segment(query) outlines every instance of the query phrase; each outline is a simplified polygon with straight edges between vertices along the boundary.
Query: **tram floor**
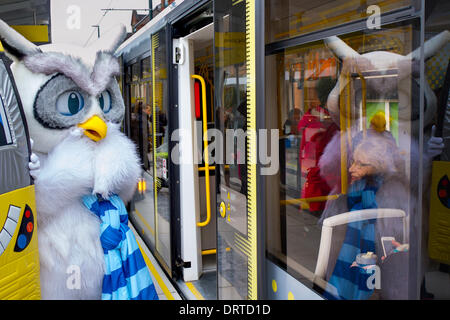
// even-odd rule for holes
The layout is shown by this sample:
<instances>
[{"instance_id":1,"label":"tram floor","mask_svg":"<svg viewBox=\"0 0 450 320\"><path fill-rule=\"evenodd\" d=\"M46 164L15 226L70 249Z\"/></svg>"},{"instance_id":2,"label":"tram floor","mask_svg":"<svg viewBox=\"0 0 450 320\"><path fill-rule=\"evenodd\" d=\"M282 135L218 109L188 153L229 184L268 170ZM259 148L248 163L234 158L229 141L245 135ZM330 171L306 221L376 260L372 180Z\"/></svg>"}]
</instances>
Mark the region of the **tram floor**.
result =
<instances>
[{"instance_id":1,"label":"tram floor","mask_svg":"<svg viewBox=\"0 0 450 320\"><path fill-rule=\"evenodd\" d=\"M178 280L177 284L183 293L187 300L217 300L217 274L216 270L210 270L203 273L199 280L189 282L185 282L182 280Z\"/></svg>"}]
</instances>

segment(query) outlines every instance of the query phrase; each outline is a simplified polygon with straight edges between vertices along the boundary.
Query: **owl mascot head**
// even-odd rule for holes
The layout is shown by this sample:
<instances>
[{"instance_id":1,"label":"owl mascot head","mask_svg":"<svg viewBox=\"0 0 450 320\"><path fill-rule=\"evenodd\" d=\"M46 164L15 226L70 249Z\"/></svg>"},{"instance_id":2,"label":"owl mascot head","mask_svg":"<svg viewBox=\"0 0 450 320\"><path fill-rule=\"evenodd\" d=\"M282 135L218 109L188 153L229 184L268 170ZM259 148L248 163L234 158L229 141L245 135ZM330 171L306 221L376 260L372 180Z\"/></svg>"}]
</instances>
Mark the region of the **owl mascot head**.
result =
<instances>
[{"instance_id":1,"label":"owl mascot head","mask_svg":"<svg viewBox=\"0 0 450 320\"><path fill-rule=\"evenodd\" d=\"M38 216L38 235L41 270L41 291L43 299L99 299L102 295L102 284L105 274L111 271L105 263L104 252L100 238L103 234L99 217L91 212L82 199L87 195L95 195L104 200L116 195L126 202L132 198L140 173L140 166L134 144L119 130L125 110L120 90L115 78L120 72L120 66L113 54L124 38L126 30L123 26L116 28L88 47L54 44L36 46L0 20L0 38L6 53L13 61L11 67L23 105L31 137L34 142L33 152L38 155L38 167L31 171L35 178L36 200Z\"/></svg>"}]
</instances>

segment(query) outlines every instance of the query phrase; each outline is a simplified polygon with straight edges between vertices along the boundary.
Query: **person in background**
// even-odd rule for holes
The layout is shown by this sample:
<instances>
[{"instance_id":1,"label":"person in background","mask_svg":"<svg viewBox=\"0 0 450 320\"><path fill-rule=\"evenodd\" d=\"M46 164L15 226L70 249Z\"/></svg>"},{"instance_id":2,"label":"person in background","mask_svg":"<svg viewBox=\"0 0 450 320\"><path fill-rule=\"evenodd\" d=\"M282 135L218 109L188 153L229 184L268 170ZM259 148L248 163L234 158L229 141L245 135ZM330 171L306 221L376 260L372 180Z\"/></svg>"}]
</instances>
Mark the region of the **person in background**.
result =
<instances>
[{"instance_id":1,"label":"person in background","mask_svg":"<svg viewBox=\"0 0 450 320\"><path fill-rule=\"evenodd\" d=\"M351 178L348 194L340 196L336 201L328 201L321 220L325 218L350 211L381 208L400 209L410 214L408 206L409 193L408 180L404 170L403 159L395 142L388 136L371 134L363 138L355 148L353 154L353 160L349 170ZM380 258L376 263L380 263L382 250L381 238L388 236L397 239L403 239L403 224L398 219L373 219L346 223L345 236L334 266L329 265L328 280L329 286L333 286L338 291L338 297L329 293L334 291L326 289L325 295L330 299L344 299L361 300L370 298L375 291L367 286L367 280L372 275L354 264L358 255L373 253ZM407 265L394 264L389 267L397 268L396 272L407 274ZM404 288L405 284L392 283L399 288Z\"/></svg>"},{"instance_id":2,"label":"person in background","mask_svg":"<svg viewBox=\"0 0 450 320\"><path fill-rule=\"evenodd\" d=\"M297 132L302 135L300 144L299 157L299 161L302 177L306 180L302 187L301 196L303 199L325 196L329 195L331 190L326 181L331 178L325 179L320 174L319 162L325 148L339 129L339 128L332 120L326 106L328 96L330 92L335 85L336 81L330 77L323 77L318 80L317 85L317 92L320 104L312 107L306 112L298 123ZM320 214L325 206L326 201L309 202L309 211ZM335 180L340 179L336 176Z\"/></svg>"}]
</instances>

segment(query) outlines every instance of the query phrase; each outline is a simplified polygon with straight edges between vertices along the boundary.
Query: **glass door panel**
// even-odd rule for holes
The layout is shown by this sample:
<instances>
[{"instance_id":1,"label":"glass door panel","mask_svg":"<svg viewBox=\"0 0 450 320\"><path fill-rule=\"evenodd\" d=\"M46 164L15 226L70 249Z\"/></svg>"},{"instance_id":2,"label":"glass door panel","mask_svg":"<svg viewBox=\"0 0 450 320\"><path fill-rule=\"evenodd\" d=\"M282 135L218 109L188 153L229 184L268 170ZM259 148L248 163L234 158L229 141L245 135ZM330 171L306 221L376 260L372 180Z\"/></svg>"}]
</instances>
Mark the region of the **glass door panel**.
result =
<instances>
[{"instance_id":1,"label":"glass door panel","mask_svg":"<svg viewBox=\"0 0 450 320\"><path fill-rule=\"evenodd\" d=\"M155 220L156 244L156 249L163 259L169 269L171 265L171 247L170 226L171 222L170 215L170 198L171 194L170 190L169 153L169 120L168 114L169 104L168 89L169 91L167 56L166 29L164 28L152 35L152 43L153 85L152 89L153 101L152 109L153 143L153 175L155 178L153 187L156 211Z\"/></svg>"},{"instance_id":2,"label":"glass door panel","mask_svg":"<svg viewBox=\"0 0 450 320\"><path fill-rule=\"evenodd\" d=\"M155 209L154 205L153 174L153 135L151 118L152 114L152 86L151 69L144 66L149 63L150 57L148 57L135 63L128 68L131 70L130 97L130 137L136 144L142 165L142 169L141 174L135 194L131 204L130 216L141 235L153 250L155 247ZM142 73L139 67L142 66Z\"/></svg>"},{"instance_id":3,"label":"glass door panel","mask_svg":"<svg viewBox=\"0 0 450 320\"><path fill-rule=\"evenodd\" d=\"M250 55L246 57L246 49L250 48L249 41L255 35L250 32L254 19L250 19L253 1L216 1L214 22L215 32L215 89L216 125L223 135L224 139L223 148L223 165L217 166L221 169L216 174L220 181L217 192L218 209L217 222L218 237L217 242L218 276L218 299L255 299L257 290L255 249L256 245L256 222L252 219L256 217L256 193L251 192L256 188L254 181L250 179L249 170L254 170L256 165L248 162L250 155L256 153L256 147L248 133L255 124L249 120L254 108L248 98L251 90L248 82L251 74L249 63ZM255 170L252 177L256 179Z\"/></svg>"}]
</instances>

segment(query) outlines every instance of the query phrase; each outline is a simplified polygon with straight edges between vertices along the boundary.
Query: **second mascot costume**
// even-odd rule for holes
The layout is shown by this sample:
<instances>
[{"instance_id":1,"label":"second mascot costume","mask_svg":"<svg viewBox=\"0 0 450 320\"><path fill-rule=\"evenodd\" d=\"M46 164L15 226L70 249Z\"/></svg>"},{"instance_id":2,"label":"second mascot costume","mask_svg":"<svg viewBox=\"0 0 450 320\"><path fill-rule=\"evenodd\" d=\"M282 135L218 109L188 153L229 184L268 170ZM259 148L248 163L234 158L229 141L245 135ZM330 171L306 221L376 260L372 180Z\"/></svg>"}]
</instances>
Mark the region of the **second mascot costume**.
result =
<instances>
[{"instance_id":1,"label":"second mascot costume","mask_svg":"<svg viewBox=\"0 0 450 320\"><path fill-rule=\"evenodd\" d=\"M124 203L130 200L134 193L141 170L135 146L120 130L125 110L120 90L115 78L120 72L120 66L113 54L124 38L126 31L122 26L106 34L95 43L88 47L54 44L36 46L0 20L0 38L6 53L13 61L11 67L22 102L31 137L34 141L30 170L35 182L41 277L41 293L43 299L158 299L155 288L133 233L127 226L128 218Z\"/></svg>"}]
</instances>

